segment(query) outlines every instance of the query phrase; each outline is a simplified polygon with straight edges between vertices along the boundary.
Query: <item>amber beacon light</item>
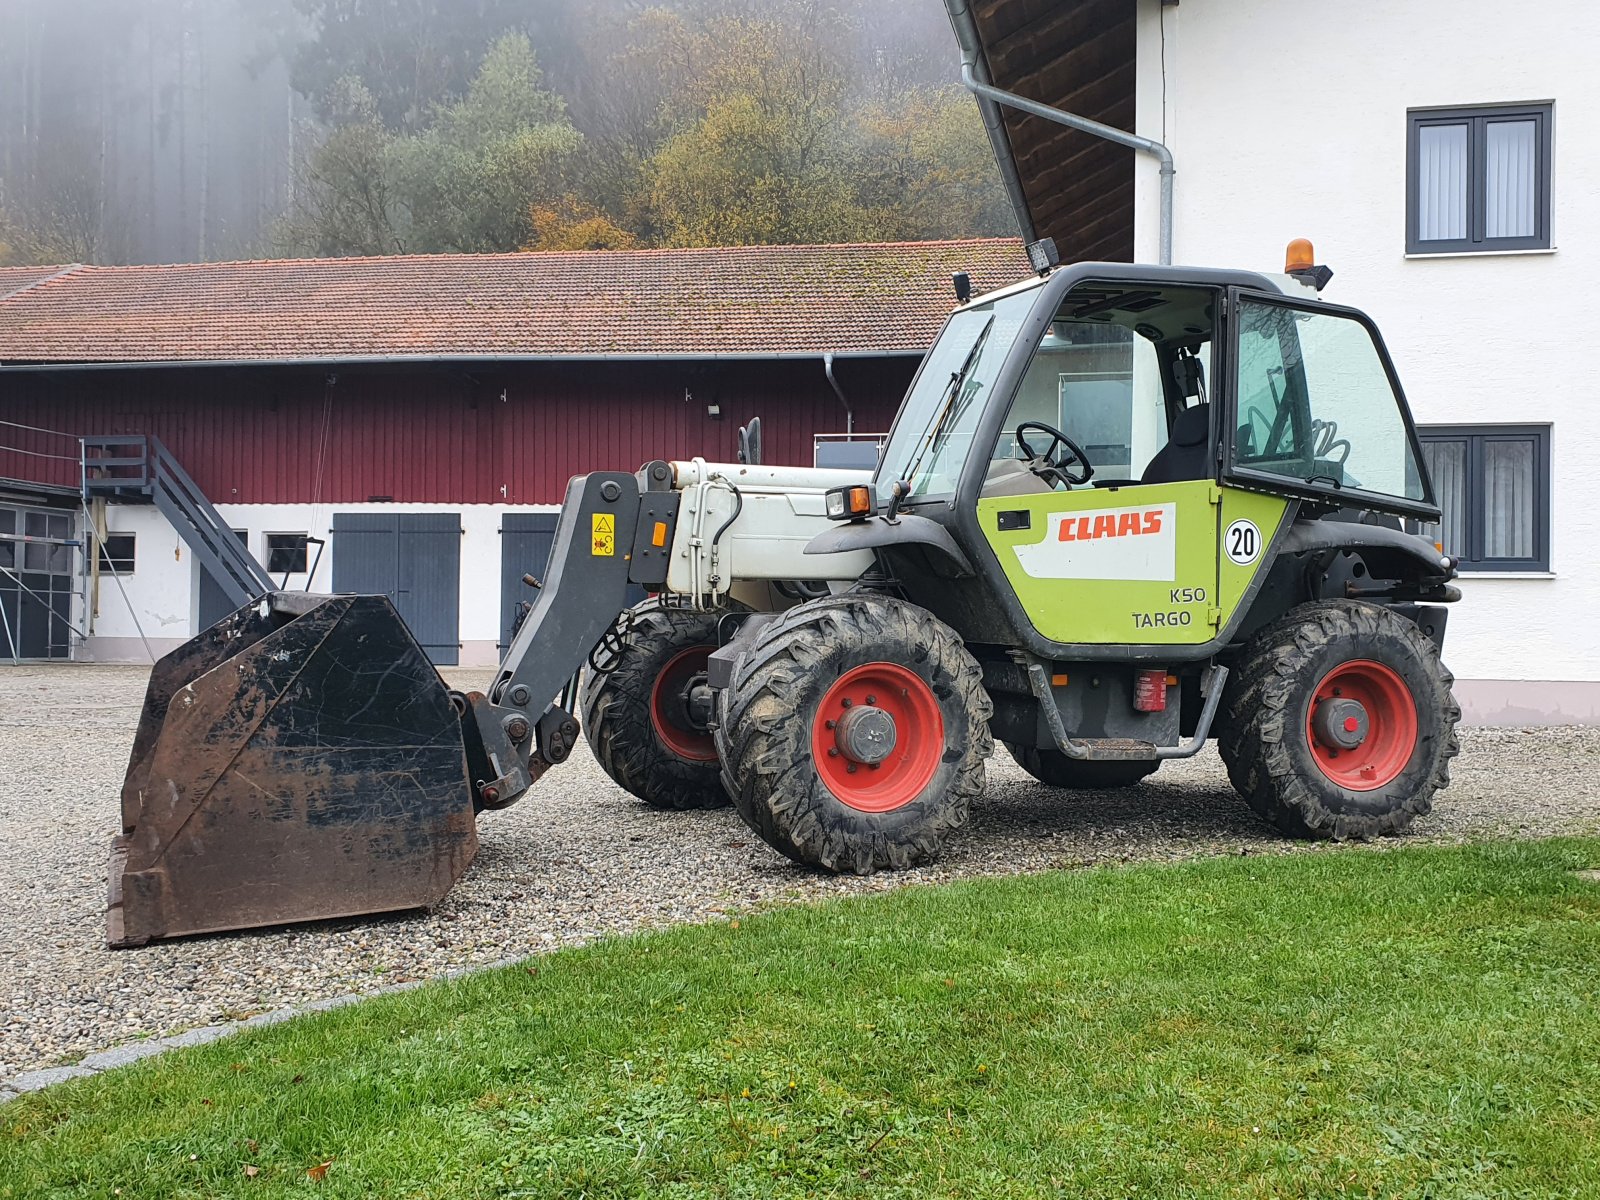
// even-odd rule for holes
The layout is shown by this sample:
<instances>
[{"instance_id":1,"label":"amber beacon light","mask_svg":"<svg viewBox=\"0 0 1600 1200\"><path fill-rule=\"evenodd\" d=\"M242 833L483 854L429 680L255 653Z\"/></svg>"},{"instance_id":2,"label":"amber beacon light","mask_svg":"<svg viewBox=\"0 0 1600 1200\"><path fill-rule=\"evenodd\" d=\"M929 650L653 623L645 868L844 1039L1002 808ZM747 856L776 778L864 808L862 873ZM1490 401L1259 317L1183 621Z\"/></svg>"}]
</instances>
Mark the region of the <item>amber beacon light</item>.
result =
<instances>
[{"instance_id":1,"label":"amber beacon light","mask_svg":"<svg viewBox=\"0 0 1600 1200\"><path fill-rule=\"evenodd\" d=\"M1321 292L1332 278L1332 269L1316 265L1314 247L1309 239L1295 238L1287 244L1284 273Z\"/></svg>"}]
</instances>

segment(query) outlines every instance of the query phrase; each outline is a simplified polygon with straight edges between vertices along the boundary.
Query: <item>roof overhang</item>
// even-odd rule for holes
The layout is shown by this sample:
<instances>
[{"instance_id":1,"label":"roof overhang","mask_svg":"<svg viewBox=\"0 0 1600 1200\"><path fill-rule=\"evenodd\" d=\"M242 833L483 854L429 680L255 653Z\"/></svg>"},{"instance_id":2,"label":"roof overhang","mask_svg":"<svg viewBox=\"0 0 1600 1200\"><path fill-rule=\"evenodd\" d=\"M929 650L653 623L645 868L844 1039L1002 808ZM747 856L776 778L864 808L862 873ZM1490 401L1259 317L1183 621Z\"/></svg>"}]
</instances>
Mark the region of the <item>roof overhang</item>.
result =
<instances>
[{"instance_id":1,"label":"roof overhang","mask_svg":"<svg viewBox=\"0 0 1600 1200\"><path fill-rule=\"evenodd\" d=\"M31 481L21 480L0 476L0 504L29 504L41 507L76 508L80 501L79 489Z\"/></svg>"},{"instance_id":2,"label":"roof overhang","mask_svg":"<svg viewBox=\"0 0 1600 1200\"><path fill-rule=\"evenodd\" d=\"M973 56L977 79L1000 89L1130 133L1134 130L1136 102L1136 0L1060 0L1044 5L1029 0L945 0L962 52ZM1134 150L982 98L978 102L1025 240L1053 237L1064 261L1131 261L1134 257Z\"/></svg>"},{"instance_id":3,"label":"roof overhang","mask_svg":"<svg viewBox=\"0 0 1600 1200\"><path fill-rule=\"evenodd\" d=\"M539 365L625 363L646 365L661 362L694 363L797 361L821 362L827 356L836 361L923 357L926 347L864 351L682 352L644 354L489 355L484 354L226 359L207 359L148 361L142 360L87 362L53 361L0 364L0 373L64 373L150 370L301 368L338 369L357 367L414 367L421 366L464 367L502 365Z\"/></svg>"}]
</instances>

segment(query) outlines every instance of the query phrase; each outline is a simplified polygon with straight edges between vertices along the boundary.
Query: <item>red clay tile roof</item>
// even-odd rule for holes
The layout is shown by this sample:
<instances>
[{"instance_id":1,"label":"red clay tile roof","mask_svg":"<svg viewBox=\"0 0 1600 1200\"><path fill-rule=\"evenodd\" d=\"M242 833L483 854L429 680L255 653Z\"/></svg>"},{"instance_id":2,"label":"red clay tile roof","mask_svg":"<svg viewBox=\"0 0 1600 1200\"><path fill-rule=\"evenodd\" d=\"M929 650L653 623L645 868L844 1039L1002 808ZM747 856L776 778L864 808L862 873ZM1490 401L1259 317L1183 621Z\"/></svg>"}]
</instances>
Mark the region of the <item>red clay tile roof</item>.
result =
<instances>
[{"instance_id":1,"label":"red clay tile roof","mask_svg":"<svg viewBox=\"0 0 1600 1200\"><path fill-rule=\"evenodd\" d=\"M77 268L56 266L36 266L32 267L0 267L0 302L21 290L47 280L54 276Z\"/></svg>"},{"instance_id":2,"label":"red clay tile roof","mask_svg":"<svg viewBox=\"0 0 1600 1200\"><path fill-rule=\"evenodd\" d=\"M0 364L246 361L317 359L648 356L690 356L916 352L925 349L954 303L950 275L967 270L978 293L1016 281L1029 273L1021 242L1014 239L974 239L943 242L262 261L170 266L36 268L8 289L8 273L0 272Z\"/></svg>"}]
</instances>

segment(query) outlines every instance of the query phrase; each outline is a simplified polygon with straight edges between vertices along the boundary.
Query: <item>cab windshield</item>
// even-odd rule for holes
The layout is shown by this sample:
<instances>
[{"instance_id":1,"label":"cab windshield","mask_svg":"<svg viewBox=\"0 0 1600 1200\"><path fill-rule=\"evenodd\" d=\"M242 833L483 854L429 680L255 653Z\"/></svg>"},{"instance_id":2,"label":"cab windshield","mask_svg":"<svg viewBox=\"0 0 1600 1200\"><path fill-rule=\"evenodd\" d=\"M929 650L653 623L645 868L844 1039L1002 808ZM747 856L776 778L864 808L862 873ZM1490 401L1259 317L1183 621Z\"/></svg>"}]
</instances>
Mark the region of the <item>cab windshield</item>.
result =
<instances>
[{"instance_id":1,"label":"cab windshield","mask_svg":"<svg viewBox=\"0 0 1600 1200\"><path fill-rule=\"evenodd\" d=\"M912 498L954 492L962 468L972 448L975 432L1000 368L1037 296L1036 286L958 311L949 319L917 377L883 455L877 483L881 500L886 503L896 479L910 482Z\"/></svg>"}]
</instances>

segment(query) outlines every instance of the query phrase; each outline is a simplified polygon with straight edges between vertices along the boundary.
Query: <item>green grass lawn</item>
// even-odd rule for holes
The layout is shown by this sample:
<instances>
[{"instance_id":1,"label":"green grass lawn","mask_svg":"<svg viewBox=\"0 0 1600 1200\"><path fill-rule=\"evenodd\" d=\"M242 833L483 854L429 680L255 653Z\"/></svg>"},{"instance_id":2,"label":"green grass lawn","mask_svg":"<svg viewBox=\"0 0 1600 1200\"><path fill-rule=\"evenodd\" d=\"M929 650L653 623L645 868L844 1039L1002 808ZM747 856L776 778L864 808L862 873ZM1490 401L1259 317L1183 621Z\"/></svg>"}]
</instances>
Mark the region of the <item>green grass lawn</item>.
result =
<instances>
[{"instance_id":1,"label":"green grass lawn","mask_svg":"<svg viewBox=\"0 0 1600 1200\"><path fill-rule=\"evenodd\" d=\"M1600 865L1600 841L1569 841L1247 858L968 882L627 938L269 1028L24 1098L0 1109L0 1196L632 1196L1579 1196L1600 1196L1600 891L1571 870Z\"/></svg>"}]
</instances>

